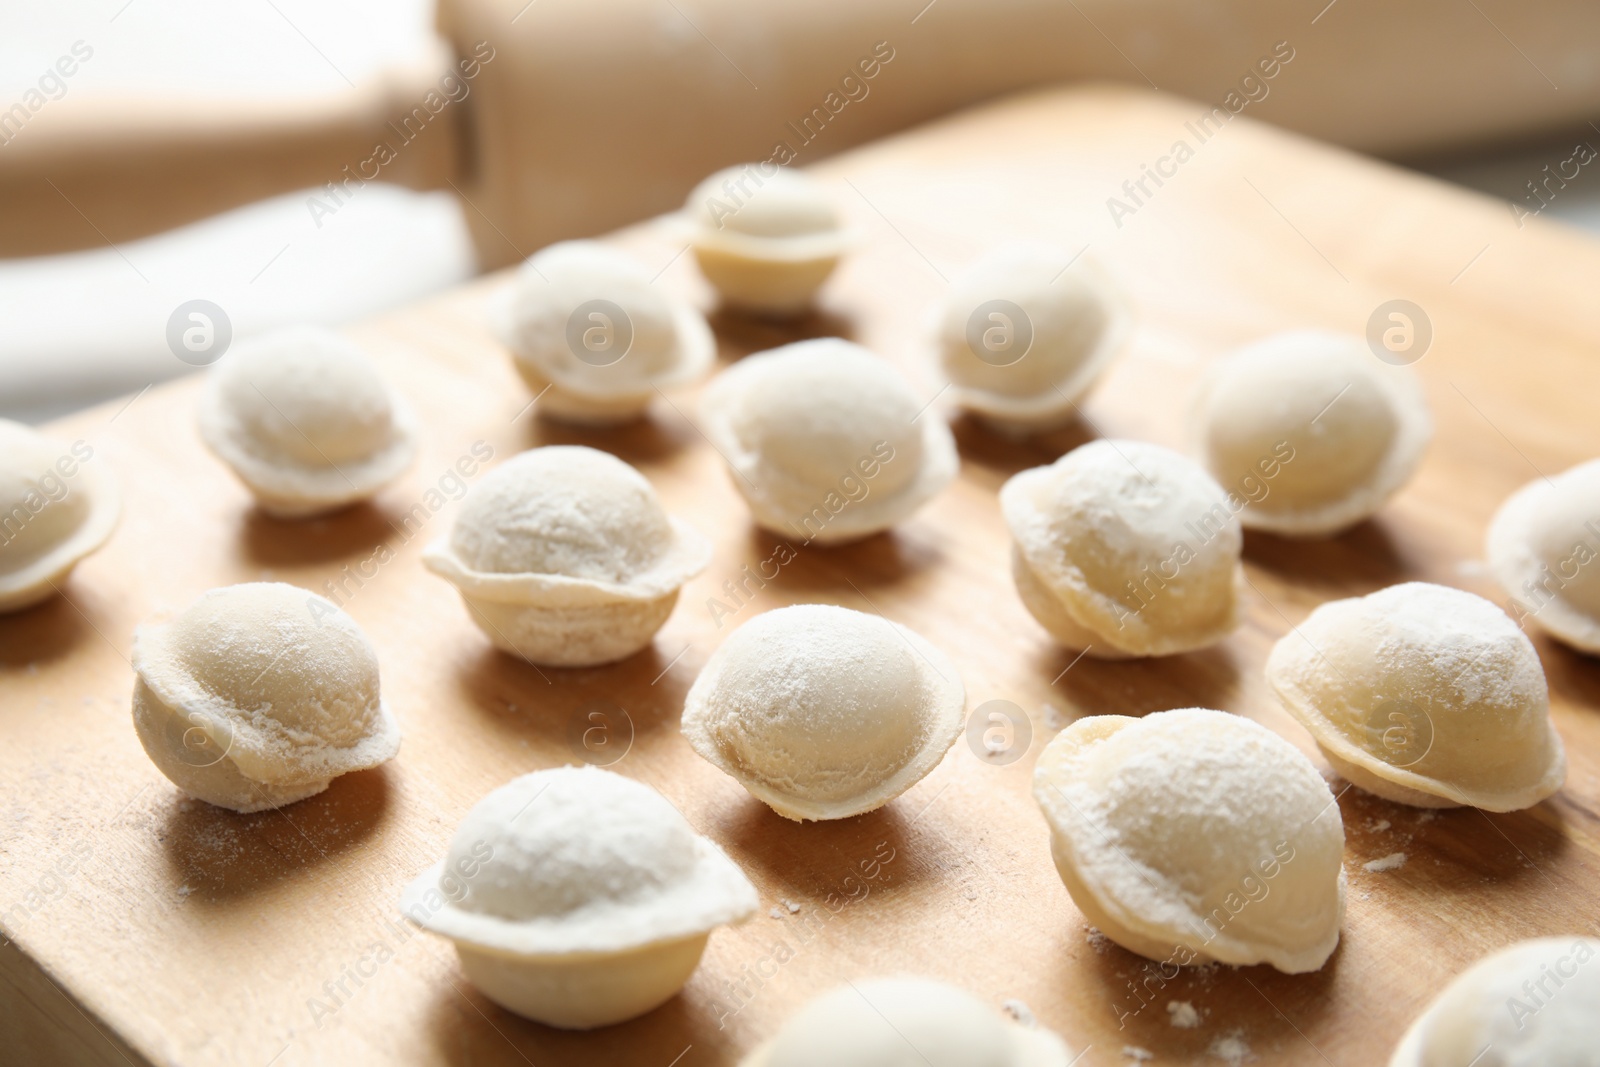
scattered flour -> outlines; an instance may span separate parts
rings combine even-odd
[[[1407,860],[1407,854],[1402,852],[1396,852],[1364,864],[1364,869],[1370,872],[1379,873],[1394,870],[1404,865]]]
[[[1046,727],[1053,731],[1059,731],[1065,729],[1072,721],[1068,715],[1047,701],[1043,706],[1044,719]]]
[[[769,917],[776,919],[781,919],[785,917],[785,912],[781,908],[774,906],[769,911]]]
[[[1168,1002],[1166,1007],[1171,1025],[1183,1029],[1192,1029],[1199,1026],[1201,1019],[1200,1014],[1190,1002],[1174,1000]]]
[[[801,910],[801,905],[785,898],[782,902],[790,914],[798,914]]]
[[[1207,1051],[1210,1056],[1220,1059],[1234,1067],[1255,1058],[1239,1029],[1215,1038]]]
[[[1085,941],[1099,954],[1105,954],[1111,947],[1111,943],[1109,938],[1096,928],[1092,927],[1086,927]]]
[[[1150,1061],[1155,1058],[1153,1053],[1146,1049],[1136,1046],[1124,1046],[1121,1051],[1122,1056],[1127,1060],[1140,1063]]]
[[[1387,819],[1381,819],[1372,823],[1370,828],[1376,832],[1380,832],[1389,830],[1393,824]]]

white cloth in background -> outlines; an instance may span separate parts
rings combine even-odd
[[[233,340],[290,323],[341,324],[362,318],[463,281],[477,272],[476,260],[459,201],[449,192],[418,193],[392,185],[368,182],[332,214],[314,220],[306,201],[319,190],[304,190],[240,208],[167,233],[96,250],[0,262],[0,416],[36,422],[195,370],[172,353],[167,341],[167,322],[178,305],[200,298],[220,305],[231,321]]]

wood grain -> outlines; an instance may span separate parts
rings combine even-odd
[[[925,312],[951,274],[996,239],[1038,233],[1101,259],[1141,313],[1132,347],[1085,406],[1080,426],[1019,444],[957,419],[961,479],[897,531],[846,548],[806,548],[720,628],[707,604],[731,578],[774,554],[776,539],[753,529],[715,454],[692,424],[693,392],[658,400],[650,421],[618,433],[573,432],[522,413],[529,397],[484,329],[484,305],[503,275],[354,330],[420,410],[428,432],[416,469],[373,502],[317,523],[264,519],[195,437],[192,379],[57,424],[119,471],[129,503],[121,530],[49,604],[0,621],[0,778],[4,791],[0,921],[16,946],[5,969],[37,1004],[59,994],[52,1018],[79,1061],[258,1067],[332,1063],[709,1065],[733,1063],[810,995],[850,978],[906,971],[958,982],[993,1004],[1017,997],[1098,1066],[1141,1047],[1163,1062],[1201,1062],[1233,1036],[1261,1063],[1379,1064],[1429,994],[1480,954],[1522,936],[1594,929],[1600,824],[1600,675],[1592,661],[1536,636],[1572,765],[1566,789],[1527,813],[1420,813],[1351,791],[1342,795],[1351,901],[1340,949],[1320,973],[1289,978],[1263,967],[1186,973],[1140,1004],[1141,959],[1090,938],[1053,869],[1028,779],[1039,746],[1074,716],[1203,705],[1254,717],[1311,751],[1260,678],[1267,649],[1318,602],[1418,577],[1501,598],[1477,563],[1486,519],[1511,489],[1600,452],[1592,399],[1600,387],[1600,248],[1565,230],[1535,223],[1519,230],[1500,205],[1239,119],[1211,138],[1119,228],[1104,201],[1182,137],[1201,106],[1119,88],[1017,98],[841,157],[818,170],[869,241],[827,287],[820,312],[789,328],[714,315],[724,360],[802,336],[841,332],[914,369],[928,398],[941,384],[921,369]],[[1159,662],[1076,662],[1052,644],[1015,599],[995,492],[1006,477],[1100,434],[1179,444],[1187,391],[1206,360],[1268,331],[1309,325],[1361,333],[1373,308],[1394,296],[1417,301],[1431,317],[1436,339],[1419,364],[1439,429],[1419,477],[1373,521],[1326,542],[1248,536],[1249,621],[1218,648]],[[394,900],[402,883],[440,854],[457,820],[485,792],[517,774],[578,759],[572,727],[596,700],[626,710],[633,728],[617,770],[657,786],[750,872],[764,910],[745,927],[719,932],[684,995],[643,1019],[585,1036],[555,1032],[504,1013],[466,986],[447,944],[399,925]],[[134,625],[220,584],[269,577],[320,589],[382,546],[396,555],[343,599],[381,652],[385,691],[407,729],[399,759],[281,812],[239,817],[184,800],[143,756],[130,727],[128,646]],[[882,811],[830,825],[784,822],[691,753],[675,727],[688,683],[732,626],[771,606],[833,601],[906,622],[955,658],[973,705],[1009,699],[1031,716],[1032,749],[1014,765],[991,767],[960,743],[925,781]],[[612,668],[542,672],[489,649],[449,586],[419,567],[420,546],[448,528],[450,503],[406,539],[394,526],[481,439],[502,459],[534,444],[577,441],[607,448],[644,469],[672,508],[715,539],[716,557],[648,651]],[[647,226],[617,236],[673,288],[709,306],[710,296],[677,246]],[[1195,1030],[1170,1026],[1166,1002],[1189,1000],[1203,1017]],[[1398,851],[1406,864],[1379,874],[1362,865]]]

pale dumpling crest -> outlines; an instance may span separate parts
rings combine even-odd
[[[1069,1067],[1069,1051],[1058,1035],[1042,1028],[1028,1028],[1005,1019],[965,990],[924,978],[894,977],[855,981],[813,999],[788,1020],[779,1032],[742,1061],[741,1067],[939,1067]]]
[[[1081,446],[1050,465],[1021,472],[1004,484],[999,500],[1013,539],[1013,575],[1020,598],[1037,620],[1062,644],[1101,658],[1165,655],[1201,648],[1223,639],[1239,624],[1242,534],[1232,501],[1201,468],[1173,451],[1145,442],[1101,440]]]
[[[1239,350],[1210,367],[1197,388],[1189,419],[1194,453],[1221,485],[1247,502],[1239,518],[1246,527],[1292,536],[1328,536],[1371,516],[1414,475],[1432,433],[1432,421],[1420,383],[1412,369],[1379,361],[1361,338],[1320,331],[1304,330],[1276,334]]]
[[[945,655],[913,631],[877,616],[829,605],[796,605],[763,613],[735,630],[710,658],[685,699],[681,731],[698,754],[738,780],[750,793],[785,817],[796,820],[839,819],[876,809],[916,784],[937,765],[962,731],[965,707],[964,689],[954,666]]]
[[[1075,721],[1046,747],[1035,768],[1034,794],[1050,828],[1055,865],[1079,910],[1110,939],[1133,952],[1180,967],[1217,961],[1238,965],[1268,963],[1287,974],[1319,970],[1337,946],[1345,905],[1341,813],[1325,781],[1308,759],[1280,736],[1245,718],[1203,708],[1147,714],[1144,718],[1093,716]]]
[[[1600,1019],[1600,939],[1571,935],[1522,940],[1488,955],[1451,981],[1405,1034],[1388,1067],[1591,1067],[1596,1061],[1596,1021]]]
[[[894,366],[859,345],[834,337],[790,344],[745,358],[713,379],[701,398],[702,428],[730,465],[730,477],[761,526],[807,543],[829,544],[859,539],[881,531],[907,517],[954,479],[959,463],[953,438],[945,422],[924,412],[925,406]]]
[[[957,402],[1003,431],[1043,431],[1076,418],[1076,404],[1110,363],[1131,331],[1131,313],[1098,268],[1053,245],[1038,241],[1011,241],[993,248],[956,279],[936,311],[937,355],[940,373],[950,382]]]
[[[535,393],[541,411],[553,417],[584,424],[607,425],[640,418],[659,389],[694,381],[710,369],[717,347],[704,317],[689,304],[653,284],[651,273],[626,253],[597,241],[584,240],[555,243],[528,259],[495,311],[500,336],[512,353],[514,366]]]
[[[87,441],[57,442],[22,424],[0,418],[0,613],[23,610],[53,595],[79,561],[99,549],[111,535],[122,509],[117,480]]]
[[[586,666],[617,661],[646,647],[673,610],[681,586],[710,563],[710,542],[685,523],[666,513],[653,487],[638,471],[610,454],[582,446],[549,446],[526,451],[505,462],[469,490],[449,533],[424,551],[423,564],[457,586],[475,622],[496,646],[539,665]]]
[[[717,926],[742,922],[755,911],[759,898],[749,880],[716,844],[696,834],[672,804],[649,786],[598,768],[566,768],[529,773],[491,792],[468,813],[455,832],[445,858],[419,875],[402,893],[400,908],[415,923],[455,942],[466,975],[486,996],[512,1011],[554,1026],[583,1029],[612,1024],[645,1013],[676,994],[696,968],[709,936]]]
[[[1551,722],[1544,670],[1528,637],[1495,604],[1467,592],[1429,583],[1412,582],[1389,587],[1369,595],[1325,603],[1275,645],[1266,665],[1266,678],[1288,711],[1306,727],[1336,771],[1351,782],[1382,798],[1421,807],[1473,806],[1496,812],[1528,808],[1558,790],[1566,775],[1564,747]]]
[[[1589,460],[1551,478],[1534,479],[1507,499],[1491,521],[1486,540],[1486,555],[1493,574],[1512,600],[1514,616],[1520,621],[1530,618],[1563,642],[1588,653],[1600,653],[1600,460]]]
[[[700,268],[728,306],[759,313],[790,316],[804,310],[855,238],[844,225],[824,188],[806,174],[768,162],[732,166],[705,178],[691,193],[680,218]]]
[[[133,699],[134,724],[143,747],[160,770],[186,793],[212,804],[244,813],[275,808],[321,793],[338,775],[376,766],[394,757],[400,745],[400,726],[380,696],[377,654],[354,620],[324,598],[286,583],[249,583],[210,590],[168,623],[143,625],[136,633],[131,659],[137,675]]]
[[[291,518],[319,515],[370,497],[409,468],[416,450],[418,430],[409,406],[383,378],[360,346],[322,327],[292,327],[235,345],[208,373],[199,406],[199,425],[204,442],[230,466],[268,514]]]

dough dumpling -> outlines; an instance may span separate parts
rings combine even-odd
[[[1349,781],[1378,796],[1417,807],[1473,806],[1500,813],[1529,807],[1555,792],[1565,780],[1566,762],[1563,745],[1550,720],[1547,687],[1541,663],[1529,639],[1495,604],[1470,593],[1434,584],[1416,582],[1390,586],[1371,595],[1325,603],[1274,646],[1266,667],[1266,678],[1288,711],[1308,729],[1333,767]]]
[[[1375,358],[1362,339],[1318,331],[1295,331],[1274,335],[1242,349],[1212,366],[1198,387],[1191,414],[1191,432],[1200,461],[1224,488],[1248,502],[1239,517],[1244,526],[1290,536],[1328,536],[1374,515],[1415,473],[1432,432],[1432,421],[1420,383],[1410,367],[1388,365]]]
[[[1052,852],[1060,875],[1084,917],[1114,942],[1145,957],[1179,966],[1219,961],[1234,965],[1269,964],[1288,974],[1320,969],[1338,944],[1345,903],[1342,817],[1332,792],[1311,762],[1290,743],[1251,720],[1213,710],[1185,709],[1134,717],[1096,716],[1076,720],[1044,749],[1034,772],[1034,795],[1050,827]]]
[[[328,512],[371,497],[409,468],[417,447],[417,426],[409,408],[358,345],[322,327],[293,327],[238,344],[209,370],[199,406],[200,433],[211,450],[232,468],[266,513],[285,518],[308,517]]]
[[[1202,469],[1176,453],[1152,444],[1127,440],[1090,442],[1047,466],[1020,472],[1003,485],[999,500],[1013,539],[1013,576],[1020,598],[1037,620],[1063,645],[1102,658],[1170,655],[1205,647],[1224,639],[1239,623],[1242,533],[1229,498]]]

